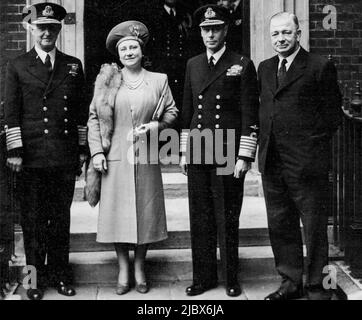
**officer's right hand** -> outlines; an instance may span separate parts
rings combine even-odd
[[[107,164],[106,158],[103,153],[99,154],[98,154],[93,157],[93,165],[95,169],[96,170],[102,173],[106,173],[108,169]]]
[[[180,164],[179,165],[181,169],[183,174],[186,176],[187,176],[187,160],[185,155],[181,156]]]
[[[7,159],[7,166],[14,172],[18,173],[22,171],[22,169],[23,159],[20,157],[12,157]]]

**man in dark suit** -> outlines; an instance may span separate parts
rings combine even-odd
[[[225,8],[214,5],[207,5],[197,10],[195,14],[196,21],[200,21],[201,33],[207,52],[188,60],[186,72],[182,116],[181,152],[182,156],[180,164],[184,174],[188,174],[189,201],[193,266],[193,284],[185,290],[188,295],[195,296],[217,286],[217,262],[216,251],[218,238],[224,277],[226,281],[226,293],[234,298],[242,293],[238,280],[238,241],[239,221],[243,197],[243,189],[245,176],[255,158],[257,139],[256,129],[258,104],[257,77],[253,62],[243,56],[230,51],[225,45],[229,19],[229,13]],[[226,155],[226,163],[220,160],[220,155]],[[202,135],[206,139],[196,139]],[[231,162],[231,170],[227,169]]]
[[[228,48],[238,53],[242,54],[244,49],[243,46],[243,38],[245,34],[243,26],[244,19],[243,14],[243,0],[221,0],[220,3],[222,5],[230,11],[231,20],[228,32],[227,38],[227,42]]]
[[[269,300],[282,300],[300,298],[303,293],[303,246],[300,225],[300,218],[303,224],[307,253],[306,268],[307,272],[306,287],[309,299],[322,299],[330,297],[330,293],[323,288],[323,270],[328,264],[328,241],[327,234],[328,212],[328,176],[331,151],[330,147],[331,139],[341,121],[341,96],[337,82],[336,70],[333,63],[322,57],[305,51],[299,44],[301,34],[297,17],[292,14],[284,12],[272,17],[270,24],[271,40],[276,56],[261,63],[258,70],[261,101],[259,116],[260,122],[260,140],[259,167],[262,174],[267,210],[271,244],[274,252],[276,267],[282,278],[282,284],[278,290],[265,298]]]
[[[24,21],[28,23],[35,41],[35,47],[29,52],[9,62],[7,70],[5,100],[5,122],[7,149],[8,153],[7,164],[11,170],[21,174],[23,191],[22,210],[22,224],[27,265],[36,267],[38,283],[36,287],[33,282],[27,291],[28,297],[34,301],[43,298],[43,289],[48,284],[56,287],[59,293],[66,296],[72,296],[76,293],[70,285],[71,278],[69,264],[70,207],[72,202],[76,175],[86,156],[86,125],[88,113],[87,102],[84,95],[84,79],[81,61],[58,51],[55,45],[61,26],[61,21],[67,16],[64,8],[53,3],[39,3],[29,8],[29,14],[24,14]]]
[[[177,0],[161,0],[147,13],[146,24],[149,28],[151,37],[147,49],[147,55],[151,64],[150,70],[165,73],[168,75],[170,87],[177,106],[181,110],[185,70],[187,61],[190,56],[189,52],[192,47],[189,41],[190,32],[192,23],[192,19],[190,14],[183,7],[179,5]]]

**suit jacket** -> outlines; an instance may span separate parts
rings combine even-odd
[[[262,173],[266,173],[266,167],[269,163],[268,156],[271,138],[272,134],[275,141],[274,146],[277,150],[285,167],[290,169],[290,173],[296,177],[313,176],[326,173],[329,169],[330,157],[330,141],[342,120],[341,96],[337,81],[337,75],[335,67],[332,62],[321,56],[309,53],[302,48],[287,72],[287,78],[281,86],[277,87],[277,74],[279,58],[276,56],[261,63],[258,70],[261,102],[259,114],[260,124],[260,137],[259,168]]]
[[[235,144],[235,156],[238,156],[239,149],[241,138],[245,137],[247,141],[251,136],[256,136],[256,130],[258,106],[258,95],[256,71],[253,62],[244,56],[235,53],[227,49],[214,68],[210,72],[206,53],[197,56],[189,60],[187,65],[186,72],[184,93],[182,115],[182,125],[183,129],[198,130],[210,129],[214,134],[216,129],[235,129],[235,141],[231,141]],[[201,152],[203,161],[206,155],[213,150],[202,145]],[[243,154],[248,160],[254,160],[253,150],[249,150],[250,152]],[[226,139],[225,131],[223,143],[225,150],[225,145],[231,142]],[[193,151],[191,147],[191,156]]]
[[[243,11],[243,4],[244,3],[240,2],[237,8],[231,14],[231,22],[230,22],[226,41],[229,48],[234,51],[238,53],[242,53],[247,48],[243,48],[243,38],[245,35],[245,31]]]
[[[34,49],[9,62],[7,69],[5,97],[5,120],[7,135],[7,148],[10,153],[15,150],[21,150],[24,166],[31,168],[46,168],[66,166],[76,166],[78,162],[79,145],[85,146],[86,136],[86,126],[88,114],[88,107],[85,97],[83,68],[80,60],[57,51],[55,61],[53,76],[49,79],[48,71]]]

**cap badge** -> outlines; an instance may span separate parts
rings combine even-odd
[[[54,16],[54,12],[51,6],[47,5],[49,6],[46,6],[42,13],[43,16],[48,17],[52,17]]]
[[[214,10],[212,8],[208,8],[205,13],[205,18],[207,19],[211,19],[216,18],[216,14]]]
[[[135,25],[133,25],[129,27],[129,29],[133,36],[136,36],[138,38],[140,34],[139,27],[140,26]]]

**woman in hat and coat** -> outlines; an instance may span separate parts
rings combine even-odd
[[[126,21],[113,28],[109,34],[106,43],[107,49],[118,58],[123,66],[122,70],[115,64],[107,64],[103,65],[96,81],[94,95],[90,110],[88,125],[88,140],[94,169],[102,173],[97,241],[101,243],[114,243],[119,263],[119,272],[117,288],[117,294],[125,294],[130,290],[129,271],[129,244],[135,244],[134,270],[136,290],[141,293],[146,293],[149,289],[144,270],[145,260],[148,244],[167,239],[167,234],[163,186],[161,172],[158,162],[150,162],[145,154],[149,154],[150,148],[155,148],[158,155],[157,145],[148,145],[148,138],[157,132],[173,125],[178,115],[177,109],[165,74],[148,72],[142,66],[143,51],[149,37],[148,28],[138,21]]]

